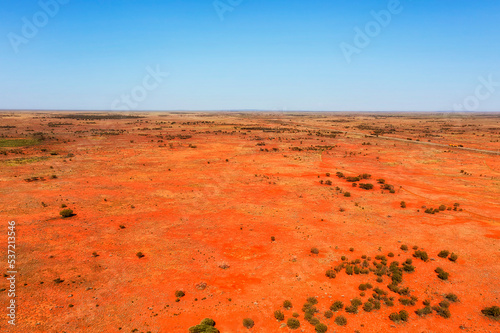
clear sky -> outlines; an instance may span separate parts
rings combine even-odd
[[[500,0],[320,0],[316,1],[248,0],[157,0],[68,0],[16,1],[0,0],[0,109],[161,110],[231,110],[240,109],[335,111],[444,111],[449,110],[500,111]]]

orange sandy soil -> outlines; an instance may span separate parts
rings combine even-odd
[[[0,112],[0,138],[39,138],[38,144],[24,147],[0,147],[8,155],[0,155],[0,232],[5,239],[0,259],[6,263],[7,221],[17,221],[17,326],[13,330],[3,313],[0,331],[25,332],[186,332],[207,316],[214,319],[220,332],[314,332],[301,309],[308,296],[318,297],[318,319],[329,327],[328,332],[500,332],[500,323],[483,316],[480,309],[500,304],[500,155],[468,151],[447,146],[451,144],[500,152],[500,114],[465,114],[221,113],[134,113],[143,118],[101,119],[56,117],[89,113],[52,112]],[[328,320],[322,315],[336,299],[347,303],[359,295],[358,284],[367,282],[386,290],[391,278],[377,284],[375,274],[349,276],[342,270],[335,279],[327,279],[324,271],[339,264],[345,254],[351,261],[366,255],[373,258],[393,252],[400,263],[412,257],[414,244],[429,253],[428,263],[414,258],[415,273],[404,273],[403,284],[419,299],[416,306],[404,306],[398,301],[399,295],[389,292],[396,305],[368,313],[348,314],[343,310]],[[451,318],[445,319],[433,313],[421,319],[415,313],[427,298],[436,306],[450,292],[457,294],[461,302],[450,304]],[[369,172],[374,190],[363,190],[334,175],[338,171],[350,177]],[[424,213],[425,208],[459,203],[462,211],[444,211],[433,215]],[[388,319],[390,313],[404,309],[410,313],[409,322],[396,324]],[[297,311],[302,326],[295,331],[281,325]],[[438,252],[446,249],[459,255],[456,263],[437,257]],[[396,194],[381,190],[376,181],[380,177],[395,186]],[[439,280],[434,270],[438,265],[451,274],[448,281]],[[63,219],[59,215],[63,203],[77,215]],[[333,319],[340,313],[349,321],[345,327],[336,326]],[[275,321],[273,312],[281,308],[286,317],[284,322]],[[256,325],[251,329],[243,328],[242,318],[252,318]],[[0,292],[1,308],[6,309],[8,290]],[[283,310],[282,304],[285,299],[293,301],[293,310]],[[187,295],[176,303],[175,290],[183,290]],[[374,136],[374,128],[396,130]],[[291,147],[333,146],[297,151]],[[421,144],[416,140],[440,143],[443,147]],[[44,177],[44,180],[26,182],[30,177]],[[348,198],[334,187],[352,193]],[[411,247],[407,252],[400,250],[402,243]],[[201,282],[208,285],[203,291],[196,288]],[[319,255],[311,254],[311,247],[319,248]],[[332,187],[319,183],[331,179]],[[401,200],[406,202],[407,209],[400,208]],[[0,287],[9,289],[5,279]],[[372,296],[369,289],[363,301]],[[139,260],[137,251],[146,255]]]

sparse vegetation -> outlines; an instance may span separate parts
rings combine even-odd
[[[435,270],[436,273],[438,273],[438,278],[442,280],[448,280],[449,276],[449,273],[445,272],[441,267],[437,267]]]
[[[200,324],[189,328],[189,333],[219,333],[219,330],[214,327],[215,325],[215,321],[209,318],[205,318],[207,319],[202,320]]]

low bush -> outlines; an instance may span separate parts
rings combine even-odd
[[[432,313],[432,308],[429,306],[425,306],[424,308],[416,310],[415,312],[418,316],[422,317],[424,316]]]
[[[215,326],[215,322],[211,319],[210,318],[206,318],[198,325],[189,328],[189,333],[219,333],[219,330],[214,327]]]
[[[449,273],[445,272],[441,267],[439,267],[435,269],[435,272],[438,273],[438,278],[442,280],[448,280],[449,276]]]
[[[335,318],[335,323],[340,326],[343,326],[347,325],[347,320],[344,316],[340,315]]]
[[[452,302],[458,302],[459,300],[458,296],[452,293],[450,293],[445,295],[445,298]]]
[[[59,214],[63,217],[61,218],[65,218],[73,216],[73,210],[71,209],[64,209],[62,210],[61,210]]]
[[[178,291],[175,291],[175,296],[179,298],[184,297],[185,295],[184,291],[180,290],[176,290]]]
[[[450,252],[446,250],[443,250],[439,252],[438,257],[445,258],[447,258]]]
[[[300,326],[300,321],[294,318],[289,318],[287,322],[287,326],[291,329],[298,329]]]
[[[336,277],[335,271],[331,269],[327,270],[325,275],[329,278],[332,279]]]
[[[489,318],[499,320],[500,318],[500,307],[496,306],[491,306],[493,307],[488,307],[481,310],[482,313]]]
[[[243,318],[243,326],[247,328],[252,328],[254,326],[254,322],[253,320],[249,318],[245,318],[244,320]]]
[[[425,262],[426,261],[428,261],[429,257],[428,259],[428,254],[424,251],[416,250],[414,254],[413,255],[413,256],[422,260]]]
[[[343,309],[344,305],[343,302],[339,301],[336,301],[330,306],[330,310],[334,312],[338,311],[342,309]]]
[[[328,328],[325,324],[319,323],[315,326],[315,328],[316,332],[319,333],[323,333],[327,332]]]
[[[313,247],[312,249],[311,247],[311,253],[315,254],[319,254],[319,250],[317,248]]]
[[[449,258],[450,261],[455,262],[456,262],[457,258],[458,260],[458,255],[457,255],[454,253],[452,253]]]
[[[308,299],[307,297],[307,302],[313,305],[317,304],[318,302],[318,300],[314,297],[309,297]]]
[[[328,310],[328,311],[325,312],[324,315],[327,319],[328,317],[328,319],[333,317],[333,312]]]
[[[404,251],[407,251],[408,250],[408,246],[406,245],[401,245],[400,249]]]
[[[390,320],[397,323],[401,322],[405,322],[408,321],[409,315],[407,311],[403,310],[402,309],[399,313],[395,312],[390,314],[389,316]]]
[[[431,308],[436,312],[436,313],[444,318],[450,318],[451,316],[451,314],[448,308],[444,308],[439,306],[435,306]]]
[[[291,301],[287,300],[285,300],[283,304],[283,307],[288,310],[293,307]]]
[[[276,310],[274,313],[274,317],[279,321],[283,321],[285,318],[284,314],[279,310]]]

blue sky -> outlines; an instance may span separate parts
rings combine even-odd
[[[126,0],[86,1],[70,0],[14,1],[0,0],[0,109],[161,110],[232,110],[236,109],[342,111],[444,111],[449,110],[500,111],[500,1],[484,0],[376,0],[280,1],[248,0],[136,1]],[[374,12],[381,16],[377,22]]]

